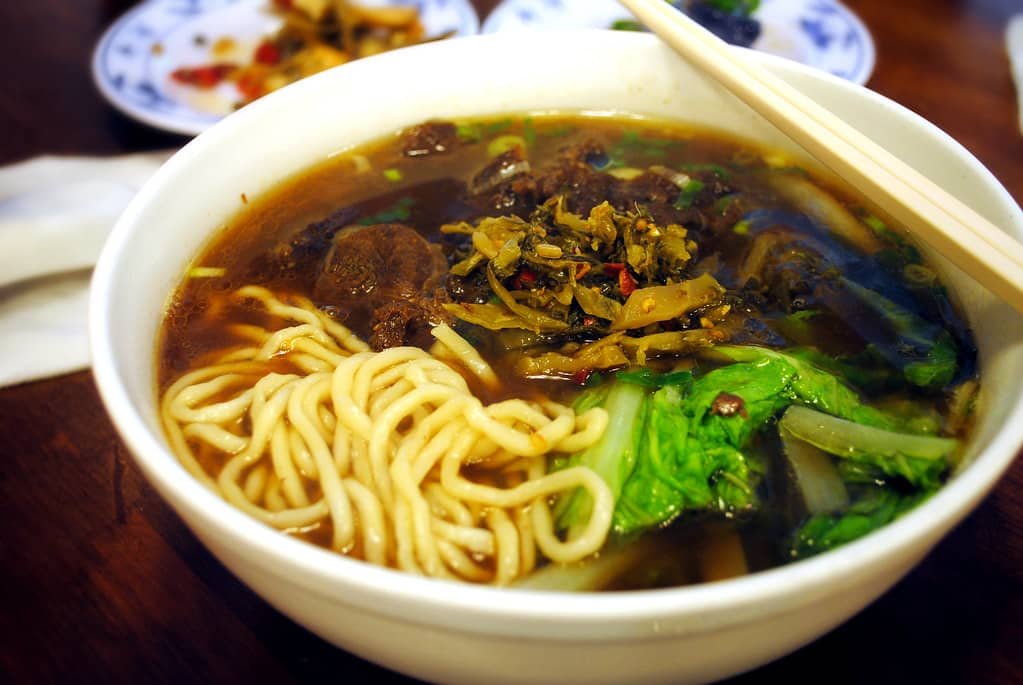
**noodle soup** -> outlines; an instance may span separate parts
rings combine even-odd
[[[885,525],[936,491],[955,467],[978,385],[974,346],[937,275],[902,236],[859,202],[779,155],[714,133],[656,121],[569,116],[520,116],[423,124],[331,160],[256,199],[195,260],[168,309],[158,355],[162,415],[168,437],[184,465],[233,504],[282,531],[371,562],[436,577],[554,589],[625,589],[679,585],[734,576],[817,554]]]

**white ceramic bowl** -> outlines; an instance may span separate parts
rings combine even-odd
[[[894,584],[976,505],[1010,463],[1023,438],[1023,406],[1018,379],[1023,377],[1023,319],[942,261],[977,338],[984,377],[982,412],[969,450],[974,462],[925,504],[877,533],[817,558],[735,580],[670,590],[578,595],[499,590],[420,578],[364,564],[281,535],[234,509],[193,480],[170,453],[160,427],[154,388],[155,338],[168,295],[210,234],[241,209],[242,192],[251,197],[336,152],[430,118],[538,110],[579,110],[635,113],[706,123],[786,149],[793,146],[773,128],[663,47],[653,36],[601,31],[533,35],[526,50],[520,36],[499,35],[440,42],[361,61],[301,82],[233,114],[182,149],[146,185],[118,222],[96,269],[91,296],[91,338],[95,373],[104,403],[145,475],[209,549],[237,576],[285,614],[338,646],[395,670],[433,681],[535,683],[699,682],[746,670],[794,650],[851,616]],[[1023,235],[1023,217],[1014,201],[982,165],[947,135],[902,107],[862,88],[784,60],[755,54],[768,67],[871,136],[1017,238]]]

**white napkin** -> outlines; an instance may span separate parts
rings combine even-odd
[[[0,169],[0,351],[0,387],[86,368],[89,362],[86,329],[89,273],[112,226],[128,202],[171,152],[166,151],[105,158],[43,156]]]

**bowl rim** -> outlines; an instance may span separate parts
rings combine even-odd
[[[90,287],[89,332],[95,381],[109,416],[149,482],[204,541],[208,538],[189,522],[201,521],[236,553],[270,575],[282,577],[324,598],[405,620],[493,634],[578,640],[615,636],[648,639],[653,635],[671,636],[723,627],[802,606],[827,595],[837,579],[855,585],[859,570],[887,564],[900,574],[908,570],[892,562],[891,552],[901,549],[915,549],[914,563],[981,500],[1011,463],[1023,441],[1023,394],[1005,416],[1003,426],[972,463],[926,502],[890,524],[864,538],[812,558],[734,579],[668,589],[582,594],[485,587],[459,582],[425,578],[352,559],[287,536],[240,512],[188,474],[166,446],[163,435],[151,431],[130,398],[110,340],[112,317],[110,302],[122,253],[141,232],[139,217],[170,180],[183,175],[223,134],[246,120],[244,109],[213,126],[176,153],[136,195],[116,224],[99,259]],[[1016,220],[1009,232],[1023,238],[1023,215],[1009,193],[975,157],[943,131],[906,108],[863,87],[780,57],[747,51],[774,72],[812,78],[871,101],[928,132],[936,144],[965,161],[1000,197]],[[346,65],[340,69],[382,69],[414,59],[424,50],[468,52],[499,48],[491,44],[511,40],[507,34],[492,34],[457,39],[408,48]],[[655,36],[589,30],[548,31],[534,40],[598,40],[602,49],[648,49],[658,41]],[[333,72],[325,72],[258,101],[248,107],[271,108],[291,90],[318,88],[330,82]]]

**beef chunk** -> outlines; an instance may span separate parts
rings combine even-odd
[[[419,157],[436,154],[443,154],[451,150],[458,144],[457,127],[451,122],[431,121],[414,127],[405,132],[403,142],[403,151],[406,157]]]
[[[436,307],[424,306],[424,302],[406,301],[394,301],[377,308],[374,312],[369,343],[373,350],[378,351],[392,347],[409,344],[425,348],[429,347],[433,341],[430,331],[436,315]]]
[[[554,164],[544,169],[537,180],[538,193],[543,200],[559,194],[566,195],[568,210],[586,216],[592,208],[611,198],[611,190],[619,180],[595,169],[591,162],[596,159],[606,156],[602,147],[594,140],[587,140],[561,150]]]
[[[661,175],[652,172],[646,171],[630,181],[619,184],[615,191],[614,205],[630,207],[637,204],[644,205],[657,203],[662,204],[671,204],[676,200],[680,192],[678,187],[670,180]]]
[[[373,226],[348,228],[337,233],[323,263],[313,291],[314,299],[318,304],[333,306],[346,314],[345,322],[358,334],[376,339],[373,347],[411,343],[411,338],[423,339],[419,332],[429,330],[429,322],[444,319],[436,294],[447,267],[439,248],[429,243],[413,229],[400,224],[379,224]]]
[[[484,214],[515,214],[526,217],[536,204],[536,189],[529,162],[525,158],[524,152],[517,146],[500,154],[474,176],[469,183],[469,197],[471,204]]]
[[[260,283],[298,273],[311,273],[330,248],[332,239],[339,230],[348,225],[358,216],[358,210],[354,207],[346,207],[335,212],[323,220],[311,223],[302,230],[275,245],[270,249],[257,255],[250,263],[247,270],[247,281],[254,283]]]

